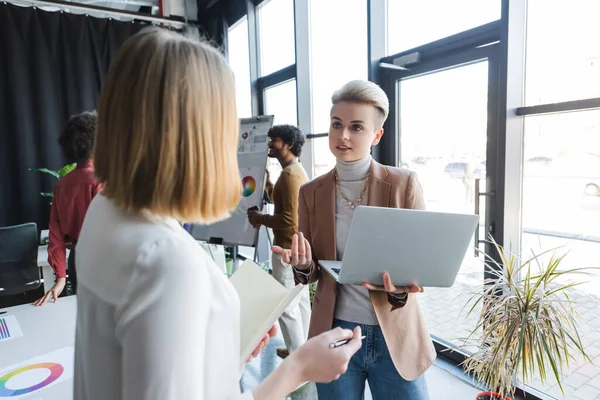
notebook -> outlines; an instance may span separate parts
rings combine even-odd
[[[237,291],[240,301],[241,309],[240,321],[241,331],[241,363],[245,363],[260,341],[286,309],[300,294],[305,285],[296,285],[293,289],[288,290],[263,269],[251,260],[246,260],[229,279]]]

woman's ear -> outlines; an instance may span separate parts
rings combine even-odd
[[[384,132],[383,128],[381,128],[375,135],[375,136],[372,142],[372,146],[376,146],[380,142],[381,138],[382,137]]]

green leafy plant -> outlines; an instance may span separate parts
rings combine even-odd
[[[487,384],[491,390],[498,392],[502,397],[514,395],[516,381],[528,382],[538,372],[542,382],[546,382],[549,372],[553,375],[562,391],[561,377],[563,368],[578,355],[583,356],[584,360],[591,361],[584,349],[578,330],[577,314],[574,309],[568,290],[584,283],[573,279],[583,274],[589,274],[591,268],[558,269],[566,254],[559,255],[553,250],[536,255],[521,263],[513,254],[509,254],[492,239],[501,261],[497,263],[490,255],[483,254],[486,265],[493,278],[485,281],[484,291],[473,295],[469,301],[469,315],[480,309],[476,326],[465,340],[465,345],[473,345],[478,348],[463,364],[465,371],[474,375],[480,384]],[[543,256],[547,261],[542,261]]]
[[[57,179],[57,181],[75,169],[77,164],[73,163],[74,164],[68,164],[56,171],[45,168],[38,168],[34,169],[30,168],[29,171],[35,171],[51,175]],[[40,194],[45,197],[53,198],[53,193],[49,192],[41,192]]]

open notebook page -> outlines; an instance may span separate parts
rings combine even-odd
[[[241,362],[245,363],[247,359],[263,337],[277,320],[300,293],[305,285],[297,285],[291,291],[285,288],[268,273],[251,260],[246,260],[235,273],[231,276],[230,280],[237,292],[240,299],[241,311],[241,318],[240,322],[241,330]]]

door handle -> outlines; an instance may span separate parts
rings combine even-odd
[[[474,202],[474,210],[475,214],[479,217],[476,227],[475,231],[474,244],[474,253],[475,257],[479,257],[479,245],[480,241],[479,238],[480,230],[479,232],[480,226],[480,196],[495,196],[496,192],[492,191],[480,192],[480,178],[476,178],[475,181],[474,193],[475,197]]]

